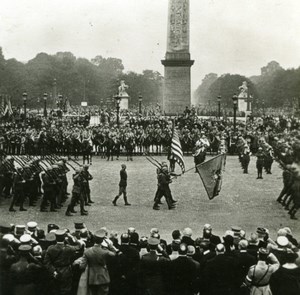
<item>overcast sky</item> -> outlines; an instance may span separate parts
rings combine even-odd
[[[0,13],[0,42],[5,58],[15,58],[21,61],[27,61],[33,58],[39,52],[54,54],[59,51],[70,51],[78,57],[85,57],[90,59],[98,55],[105,57],[117,57],[122,59],[126,71],[132,70],[140,73],[145,69],[157,70],[163,75],[163,67],[160,60],[164,58],[166,48],[168,0],[1,0]],[[218,74],[229,73],[236,73],[248,76],[260,74],[260,68],[272,60],[276,60],[285,68],[296,67],[300,66],[300,0],[190,0],[190,29],[190,46],[191,56],[195,61],[192,71],[192,88],[195,89],[207,73],[214,72]]]

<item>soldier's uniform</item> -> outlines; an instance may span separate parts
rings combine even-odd
[[[44,195],[43,193],[43,198],[41,204],[40,211],[43,212],[47,212],[47,205],[49,201],[50,203],[50,210],[51,212],[55,212],[55,199],[54,188],[55,182],[52,175],[52,168],[50,167],[48,168],[47,168],[45,173],[42,174],[43,187]]]
[[[18,203],[20,207],[20,211],[26,211],[26,209],[24,207],[25,196],[24,193],[24,187],[25,181],[22,174],[23,174],[23,172],[21,168],[17,168],[17,170],[13,177],[13,196],[12,201],[10,206],[9,211],[13,212],[16,211],[14,208],[15,203]]]
[[[121,165],[122,169],[120,171],[120,176],[119,189],[119,193],[114,199],[112,202],[114,205],[114,206],[118,205],[116,203],[119,197],[123,194],[124,201],[126,206],[130,206],[132,204],[128,203],[127,197],[127,193],[126,189],[127,185],[127,178],[126,165],[124,164]]]
[[[72,216],[71,212],[72,213],[77,213],[74,209],[75,205],[76,207],[77,202],[80,202],[81,215],[87,215],[87,211],[84,208],[84,195],[83,186],[84,178],[82,174],[82,168],[78,168],[75,170],[75,174],[73,174],[73,179],[74,183],[72,191],[72,197],[70,203],[67,208],[66,215],[67,216]]]
[[[248,146],[245,146],[244,149],[243,153],[241,155],[241,163],[244,175],[245,174],[249,173],[248,172],[248,168],[250,161],[250,150]]]
[[[170,174],[168,174],[168,168],[164,165],[161,170],[159,172],[157,177],[158,181],[158,190],[155,198],[155,202],[153,206],[154,211],[155,210],[159,210],[159,204],[163,195],[165,198],[169,209],[174,209],[175,207],[173,201],[172,203],[172,198],[171,191],[169,187],[169,183],[173,182],[172,181],[170,177]]]
[[[263,179],[262,174],[263,169],[264,165],[264,160],[265,154],[264,156],[263,150],[260,146],[256,155],[257,157],[256,165],[257,171],[258,174],[257,179]]]
[[[6,198],[10,197],[12,187],[13,183],[13,171],[15,170],[14,165],[13,159],[11,157],[7,157],[3,162],[4,167],[3,172],[3,194]]]
[[[29,200],[29,206],[35,206],[34,192],[34,184],[33,173],[31,169],[30,165],[25,165],[24,168],[24,174],[23,172],[25,182],[24,185],[24,189],[25,199],[28,198]]]
[[[89,181],[93,179],[93,176],[88,172],[89,165],[84,165],[83,168],[82,177],[83,175],[83,188],[85,204],[86,206],[90,206],[91,203],[95,203],[91,200],[91,195]]]

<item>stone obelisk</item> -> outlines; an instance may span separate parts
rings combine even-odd
[[[164,82],[163,105],[163,111],[167,114],[173,114],[182,113],[187,105],[189,108],[191,104],[191,66],[193,65],[194,61],[190,59],[189,44],[190,39],[189,35],[190,31],[189,24],[189,0],[169,0],[168,17],[167,44],[167,51],[164,60],[161,61],[164,66]]]

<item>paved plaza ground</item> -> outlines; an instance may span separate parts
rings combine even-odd
[[[168,210],[166,204],[162,205],[160,212],[152,209],[154,195],[157,187],[156,170],[144,157],[134,157],[133,161],[127,162],[124,156],[120,160],[108,161],[95,156],[90,171],[94,178],[91,183],[92,199],[96,202],[89,208],[89,216],[80,216],[78,212],[72,217],[65,217],[66,204],[59,212],[51,213],[41,213],[38,207],[29,207],[27,212],[8,212],[9,201],[2,199],[0,205],[0,223],[24,223],[31,220],[37,221],[42,229],[49,223],[53,223],[73,229],[75,222],[83,221],[93,231],[105,225],[110,230],[115,230],[121,233],[131,226],[135,227],[139,233],[147,235],[151,227],[158,227],[163,237],[169,240],[171,231],[175,229],[182,229],[187,226],[193,229],[195,237],[201,234],[202,227],[206,223],[212,224],[215,232],[221,235],[232,225],[240,225],[248,234],[259,226],[267,227],[274,236],[278,228],[284,226],[290,226],[296,236],[300,238],[300,221],[290,220],[286,211],[275,201],[282,187],[282,171],[275,162],[272,175],[263,174],[264,180],[256,180],[255,157],[251,158],[249,174],[243,174],[237,156],[228,156],[223,182],[223,186],[220,195],[213,200],[209,200],[198,174],[191,171],[174,180],[171,187],[174,198],[178,200],[177,210]],[[121,163],[127,164],[128,180],[128,198],[132,206],[124,206],[123,200],[119,199],[117,208],[110,203],[118,191],[119,173]],[[193,157],[185,157],[187,169],[193,166]],[[72,186],[71,173],[69,175],[69,192]],[[161,162],[166,157],[156,157]],[[300,211],[297,216],[300,218]]]

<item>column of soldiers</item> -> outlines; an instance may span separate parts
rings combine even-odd
[[[41,198],[40,207],[40,212],[47,212],[50,206],[50,212],[55,212],[62,207],[68,197],[69,193],[67,192],[68,184],[67,174],[70,170],[67,165],[73,168],[68,162],[66,157],[56,158],[31,159],[18,156],[7,156],[0,165],[0,197],[11,198],[9,209],[10,212],[16,212],[15,206],[18,206],[20,211],[27,211],[24,205],[27,199],[29,206],[35,207],[39,198]],[[74,208],[81,199],[81,215],[87,215],[87,211],[84,209],[84,205],[89,206],[94,203],[91,199],[91,195],[89,183],[93,178],[88,170],[89,164],[82,167],[74,168],[76,170],[73,176],[74,185],[71,203],[68,207],[66,215],[70,216],[72,212],[75,213]],[[76,191],[79,186],[79,192]]]
[[[263,171],[265,168],[266,174],[272,174],[271,169],[272,171],[272,165],[274,161],[274,152],[272,146],[268,144],[265,140],[261,140],[260,145],[257,150],[256,155],[257,158],[256,163],[257,175],[257,179],[263,179],[262,175]],[[251,153],[250,149],[249,142],[241,136],[238,138],[237,145],[237,149],[240,163],[244,174],[248,174],[248,169],[251,157]]]
[[[299,139],[294,142],[293,146],[286,143],[281,145],[276,145],[276,152],[277,160],[283,170],[282,176],[283,178],[283,188],[277,200],[283,206],[286,211],[287,209],[291,219],[297,219],[296,214],[300,206],[300,143]]]

